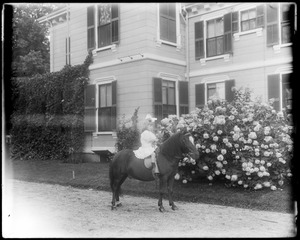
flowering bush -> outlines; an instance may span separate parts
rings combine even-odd
[[[244,188],[255,189],[269,188],[273,190],[283,186],[286,181],[291,177],[291,173],[289,164],[292,156],[293,143],[291,137],[292,127],[290,123],[290,117],[285,111],[277,112],[272,108],[272,101],[268,104],[251,100],[251,94],[249,90],[244,91],[240,90],[235,90],[235,97],[234,101],[230,103],[218,100],[210,101],[201,109],[197,108],[189,114],[183,115],[178,119],[175,115],[171,115],[161,121],[161,135],[165,138],[169,136],[178,130],[183,128],[192,133],[195,139],[195,144],[200,153],[200,160],[198,164],[187,156],[183,157],[179,164],[179,174],[175,177],[182,180],[185,183],[204,176],[211,181],[218,179],[225,182],[230,186],[240,186]]]

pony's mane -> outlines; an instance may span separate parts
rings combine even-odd
[[[170,137],[164,142],[162,143],[160,147],[160,151],[165,155],[170,156],[181,156],[182,152],[181,153],[180,142],[180,137],[181,137],[183,133],[181,132],[177,132]]]

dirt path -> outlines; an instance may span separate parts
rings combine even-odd
[[[259,211],[203,204],[178,202],[179,211],[172,211],[168,206],[167,201],[163,202],[167,211],[163,214],[158,211],[156,199],[142,197],[124,196],[122,200],[123,206],[114,211],[110,209],[111,194],[107,192],[78,189],[64,186],[6,180],[3,190],[5,194],[3,200],[3,237],[110,237],[237,237],[289,237],[294,235],[293,215],[273,212]]]

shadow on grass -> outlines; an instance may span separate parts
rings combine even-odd
[[[175,181],[174,186],[174,201],[183,201],[245,208],[256,210],[260,210],[281,212],[292,213],[291,187],[287,186],[282,190],[273,191],[266,189],[255,191],[251,191],[238,188],[227,188],[221,183],[214,183],[210,185],[207,179],[202,182],[196,183],[190,183],[184,184],[179,181]],[[27,161],[16,160],[5,163],[5,173],[6,177],[24,181],[29,181],[43,183],[57,184],[87,189],[93,189],[105,191],[110,191],[108,172],[108,163],[86,163],[76,164],[64,163],[57,161]],[[157,204],[158,193],[155,182],[144,182],[127,178],[122,187],[122,195],[142,196],[154,198],[154,204]]]

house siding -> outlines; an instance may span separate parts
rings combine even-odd
[[[228,59],[221,58],[210,60],[206,60],[204,65],[200,60],[195,60],[195,23],[206,19],[205,14],[202,9],[202,13],[190,19],[189,24],[189,31],[190,43],[189,47],[190,79],[190,84],[189,89],[191,93],[195,93],[195,85],[203,82],[207,79],[216,79],[221,78],[235,79],[235,86],[238,88],[249,88],[253,93],[253,99],[258,98],[262,99],[264,101],[268,101],[268,87],[267,83],[268,75],[273,74],[281,70],[292,69],[291,46],[281,47],[279,51],[272,47],[267,46],[266,26],[264,27],[260,33],[255,32],[239,36],[239,40],[234,36],[232,42],[233,50],[233,54],[230,54]],[[231,11],[228,4],[228,9],[218,11],[216,6],[213,8],[217,11],[213,14],[216,17],[221,16],[227,11]],[[189,98],[191,111],[195,106],[195,96],[190,94]],[[230,6],[234,11],[235,7],[242,5],[240,4]],[[214,18],[213,15],[208,18]],[[225,5],[219,6],[224,8]],[[209,11],[213,11],[212,7]],[[257,3],[258,5],[262,3]]]
[[[154,115],[153,100],[153,78],[164,75],[174,77],[174,79],[184,81],[189,80],[189,111],[195,110],[195,86],[199,83],[234,79],[236,88],[249,88],[253,93],[253,99],[259,98],[263,101],[268,101],[268,75],[284,72],[292,71],[292,59],[291,46],[267,47],[266,26],[260,31],[247,34],[233,34],[232,43],[232,54],[215,59],[195,60],[195,23],[222,16],[231,11],[238,11],[245,8],[259,5],[262,3],[199,3],[198,12],[188,11],[188,36],[186,36],[186,28],[185,21],[179,16],[180,23],[178,38],[180,45],[172,45],[160,41],[158,33],[159,20],[158,3],[119,3],[119,41],[114,48],[98,49],[93,50],[93,63],[90,67],[90,84],[96,84],[112,76],[117,82],[117,119],[124,115],[129,119],[139,106],[139,124],[141,129],[144,117],[149,113]],[[70,34],[71,42],[71,65],[82,64],[88,54],[87,47],[87,7],[93,4],[70,4],[70,21],[62,23],[51,28],[50,33],[51,37],[50,50],[51,71],[57,71],[63,68],[66,63],[65,52],[65,38]],[[110,149],[114,148],[116,138],[115,133],[100,133],[87,133],[85,152],[91,152],[94,148]]]

